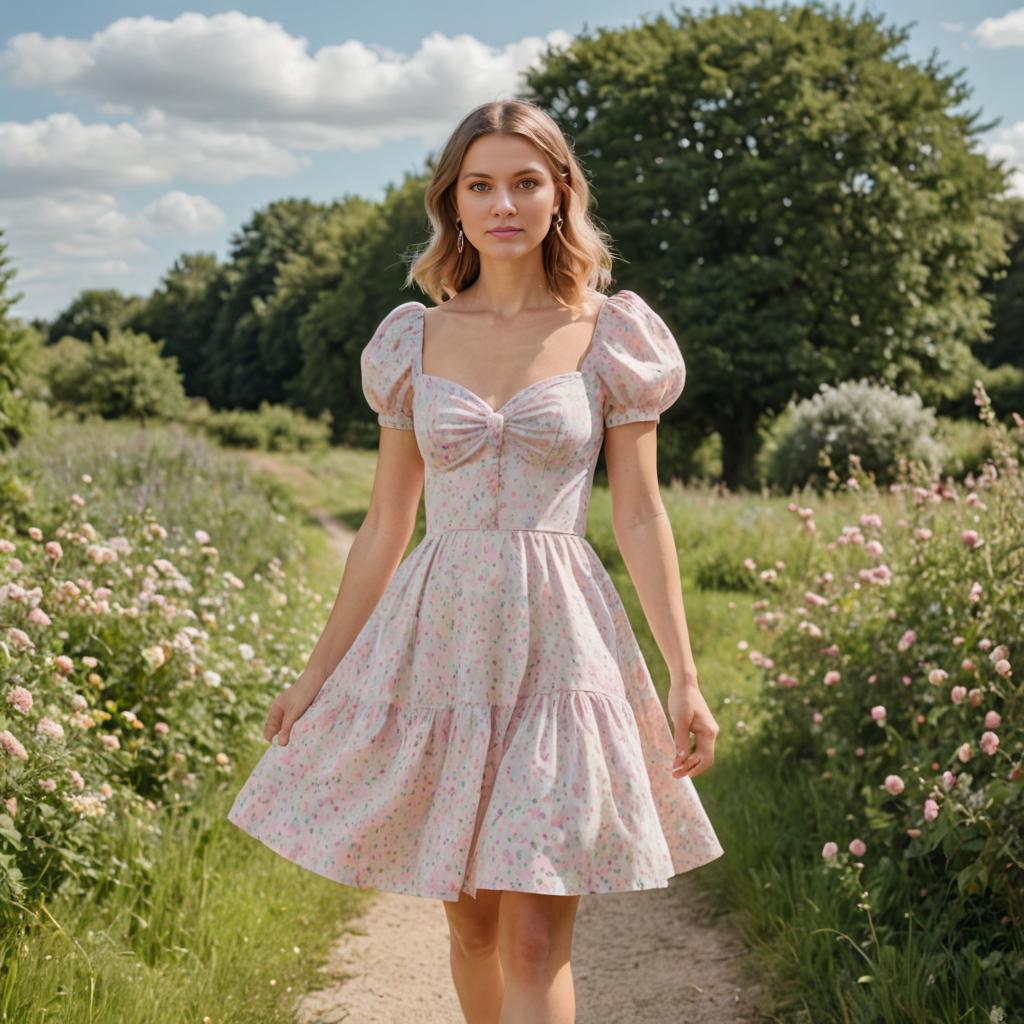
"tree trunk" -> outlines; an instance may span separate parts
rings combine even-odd
[[[734,492],[744,489],[757,490],[759,485],[756,468],[756,457],[759,447],[759,440],[757,428],[757,417],[754,409],[745,403],[729,420],[719,424],[718,430],[722,443],[722,457],[723,479],[729,489]]]

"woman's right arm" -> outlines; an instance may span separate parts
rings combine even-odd
[[[344,656],[369,617],[401,561],[414,530],[423,485],[424,467],[413,430],[382,426],[375,475],[369,508],[349,551],[337,595],[323,631],[296,682],[274,699],[263,731],[268,743],[277,735],[279,745],[286,745],[292,725],[307,709],[328,677]]]

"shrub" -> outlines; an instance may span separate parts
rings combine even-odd
[[[186,401],[176,356],[165,359],[161,355],[164,341],[152,342],[147,335],[115,329],[108,340],[95,332],[91,343],[77,342],[72,339],[61,339],[65,358],[51,359],[47,367],[47,380],[53,400],[86,415],[95,414],[108,419],[125,417],[143,421],[150,418],[170,420],[178,417],[184,412]]]
[[[934,411],[923,408],[919,395],[900,395],[891,389],[861,380],[836,386],[822,385],[819,394],[791,406],[779,417],[765,460],[769,482],[784,492],[808,485],[820,491],[827,487],[831,466],[838,466],[844,473],[850,454],[856,453],[863,470],[881,484],[896,479],[901,461],[918,463],[929,472],[936,471],[944,451],[934,438],[936,423]]]
[[[880,493],[863,472],[844,484],[863,501],[860,517],[832,538],[820,538],[813,526],[813,508],[790,507],[808,538],[811,571],[755,573],[767,596],[755,603],[758,625],[768,635],[767,652],[753,651],[750,658],[765,674],[759,701],[765,749],[816,777],[829,819],[828,833],[807,836],[853,907],[862,912],[854,939],[878,976],[885,975],[885,947],[906,942],[908,918],[924,925],[940,951],[925,968],[934,978],[957,973],[957,958],[967,951],[1009,991],[1024,979],[1024,703],[1018,666],[1024,610],[1021,451],[1024,422],[1018,415],[1012,433],[997,422],[980,381],[976,383],[976,399],[991,437],[994,456],[981,473],[962,482],[917,479],[892,486],[903,514],[887,521],[874,509]]]
[[[185,422],[200,429],[224,446],[285,452],[323,450],[329,446],[332,428],[332,417],[329,410],[324,410],[316,420],[289,406],[261,402],[258,411],[242,410],[212,410],[205,399],[192,399]]]

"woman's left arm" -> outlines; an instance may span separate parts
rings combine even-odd
[[[657,423],[643,420],[609,428],[605,435],[605,458],[611,495],[613,527],[620,551],[657,644],[669,669],[671,682],[667,707],[674,726],[676,753],[672,766],[674,777],[694,777],[708,771],[714,762],[714,747],[719,728],[700,689],[690,644],[683,602],[678,556],[671,525],[662,501],[657,476]],[[691,733],[697,745],[691,750]]]

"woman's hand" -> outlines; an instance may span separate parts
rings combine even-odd
[[[276,735],[279,746],[287,746],[292,727],[307,709],[320,690],[320,685],[314,683],[304,676],[300,676],[294,683],[273,699],[263,732],[265,739],[271,743]]]
[[[672,684],[668,696],[668,710],[674,726],[676,753],[671,770],[674,777],[695,777],[709,770],[713,764],[715,741],[719,731],[719,726],[712,715],[698,686],[694,684]],[[690,751],[690,733],[696,737],[696,750]]]

